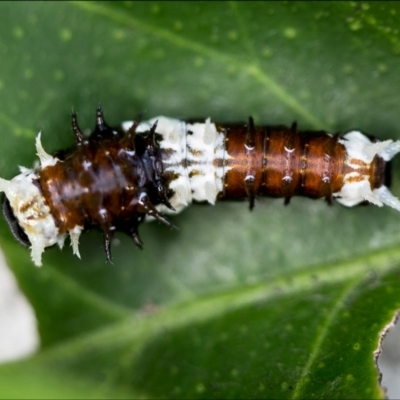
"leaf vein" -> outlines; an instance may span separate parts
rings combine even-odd
[[[308,377],[312,367],[321,351],[322,345],[329,333],[329,329],[333,324],[338,314],[343,308],[346,301],[354,292],[360,284],[360,280],[357,278],[350,281],[350,282],[344,289],[333,305],[329,312],[327,312],[326,317],[315,338],[308,358],[303,368],[299,378],[295,385],[295,388],[291,397],[293,399],[303,398],[302,397],[303,390],[309,382]]]

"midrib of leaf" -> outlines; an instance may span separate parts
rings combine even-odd
[[[146,343],[158,334],[160,329],[177,329],[195,322],[202,322],[250,304],[268,301],[272,302],[280,298],[303,292],[308,294],[313,288],[326,284],[333,284],[348,281],[349,283],[327,315],[325,322],[318,333],[314,341],[313,349],[302,374],[303,380],[316,357],[328,332],[344,301],[371,270],[378,274],[383,275],[391,271],[394,265],[400,263],[400,249],[397,247],[329,266],[325,265],[318,268],[308,268],[298,272],[289,274],[284,274],[271,280],[268,284],[259,284],[193,300],[184,304],[171,305],[152,315],[145,315],[140,312],[130,313],[129,317],[109,325],[98,331],[85,334],[50,348],[36,356],[32,360],[62,357],[69,358],[77,352],[83,351],[88,344],[99,346],[109,346],[117,337],[119,346],[123,342],[130,343],[132,352],[139,352],[141,348],[140,344]],[[299,398],[304,382],[300,384],[292,398]],[[318,279],[310,279],[313,275]]]
[[[215,50],[192,40],[189,40],[167,30],[141,21],[121,12],[101,4],[94,2],[74,1],[69,3],[79,7],[90,13],[96,14],[125,26],[138,28],[147,33],[162,39],[176,46],[218,61],[224,65],[236,66],[238,70],[248,74],[273,94],[284,104],[293,110],[313,127],[318,129],[322,126],[330,127],[329,125],[317,119],[280,85],[276,82],[262,69],[257,64],[247,59],[245,64],[234,57]]]

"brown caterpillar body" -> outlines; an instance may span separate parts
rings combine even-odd
[[[325,198],[329,204],[332,200],[332,194],[339,191],[343,184],[343,178],[347,173],[351,173],[355,169],[345,163],[346,155],[346,147],[339,142],[339,135],[331,135],[323,131],[316,132],[310,131],[298,131],[295,123],[289,128],[282,126],[277,127],[261,126],[255,127],[251,117],[248,126],[220,127],[226,130],[226,149],[231,158],[227,164],[233,168],[226,173],[224,198],[248,198],[251,209],[254,204],[255,195],[281,197],[285,198],[285,204],[289,203],[291,197],[297,195],[315,198]],[[381,157],[376,156],[372,164],[361,163],[358,172],[368,175],[372,188],[378,188],[384,184],[386,179],[386,163]]]
[[[3,211],[15,237],[32,248],[32,257],[36,265],[41,265],[41,255],[45,248],[56,243],[61,245],[69,232],[74,252],[79,256],[78,239],[82,231],[91,227],[97,227],[103,231],[106,256],[111,263],[110,243],[114,233],[120,230],[132,237],[137,246],[142,247],[137,228],[148,214],[170,227],[174,226],[160,214],[160,206],[173,212],[181,209],[193,200],[213,203],[218,199],[247,198],[252,210],[256,195],[284,197],[286,205],[295,194],[324,199],[330,203],[335,196],[348,207],[366,200],[379,205],[386,204],[400,210],[400,202],[386,189],[388,160],[400,149],[399,143],[390,141],[375,143],[359,132],[351,132],[343,139],[325,132],[300,132],[294,123],[291,128],[283,127],[255,126],[251,117],[248,124],[213,124],[208,120],[204,123],[187,123],[162,117],[158,121],[139,123],[125,123],[125,129],[111,128],[105,123],[102,110],[98,108],[96,115],[96,128],[87,139],[78,126],[76,114],[72,112],[72,128],[77,146],[67,151],[59,151],[52,157],[42,149],[39,135],[36,144],[42,166],[34,170],[24,170],[10,182],[0,178],[0,190],[6,193]]]
[[[125,133],[109,127],[104,120],[102,110],[98,108],[96,128],[87,140],[77,124],[76,114],[72,112],[72,124],[77,146],[70,154],[64,156],[54,165],[38,170],[38,185],[56,222],[60,233],[70,232],[78,225],[86,229],[92,226],[100,228],[104,234],[104,244],[107,260],[111,262],[110,244],[114,231],[121,231],[131,236],[137,246],[142,247],[137,228],[147,214],[170,226],[173,226],[155,209],[154,204],[162,203],[171,207],[166,196],[162,175],[162,168],[159,159],[154,125],[147,135],[135,135],[135,124]]]

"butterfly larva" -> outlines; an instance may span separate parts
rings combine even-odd
[[[147,122],[124,122],[121,128],[111,128],[106,124],[100,106],[96,114],[96,127],[89,137],[85,137],[78,125],[76,114],[72,112],[72,127],[76,143],[74,148],[51,155],[47,154],[41,145],[40,134],[36,137],[36,148],[40,161],[40,167],[33,169],[21,168],[21,173],[10,180],[0,179],[0,191],[6,192],[2,209],[14,235],[21,243],[31,247],[31,255],[34,263],[40,267],[42,254],[46,247],[57,244],[61,247],[69,233],[74,254],[79,257],[78,241],[82,231],[91,227],[98,227],[104,232],[104,244],[107,260],[111,261],[110,243],[113,235],[117,230],[130,234],[137,246],[142,247],[137,228],[147,215],[167,225],[173,226],[161,213],[166,212],[177,213],[193,201],[214,203],[219,199],[247,198],[251,209],[257,195],[283,197],[286,204],[294,194],[324,199],[330,202],[334,198],[344,205],[353,206],[365,201],[381,206],[385,204],[400,211],[400,201],[392,195],[387,186],[389,160],[400,151],[400,141],[387,140],[382,142],[372,140],[359,131],[348,132],[342,138],[323,132],[300,132],[294,123],[291,128],[283,127],[255,126],[251,117],[248,124],[214,124],[208,119],[204,122],[186,122],[159,116]]]

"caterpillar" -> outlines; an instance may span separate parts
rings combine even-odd
[[[256,126],[251,116],[246,124],[213,124],[209,118],[204,121],[182,121],[161,116],[147,121],[124,122],[120,127],[113,128],[106,123],[102,110],[99,106],[96,111],[96,124],[92,133],[86,138],[78,124],[76,112],[71,112],[71,123],[76,145],[51,155],[42,148],[40,132],[36,138],[36,149],[41,165],[32,169],[20,167],[20,174],[9,180],[0,178],[0,192],[4,192],[3,213],[15,238],[24,245],[30,247],[33,262],[37,267],[42,265],[42,254],[47,247],[58,244],[61,249],[69,234],[73,253],[79,257],[79,237],[84,230],[94,227],[102,230],[106,260],[112,262],[110,246],[114,233],[119,230],[129,235],[139,248],[143,245],[138,232],[139,225],[149,216],[170,227],[175,227],[165,218],[164,213],[177,213],[194,201],[213,204],[220,199],[247,199],[252,210],[256,196],[283,197],[286,205],[294,195],[325,199],[329,204],[334,199],[349,207],[365,202],[380,206],[384,204],[400,211],[400,200],[389,191],[390,177],[390,161],[400,150],[400,141],[379,141],[353,129],[341,137],[322,131],[299,131],[295,123],[291,127],[279,126]]]

